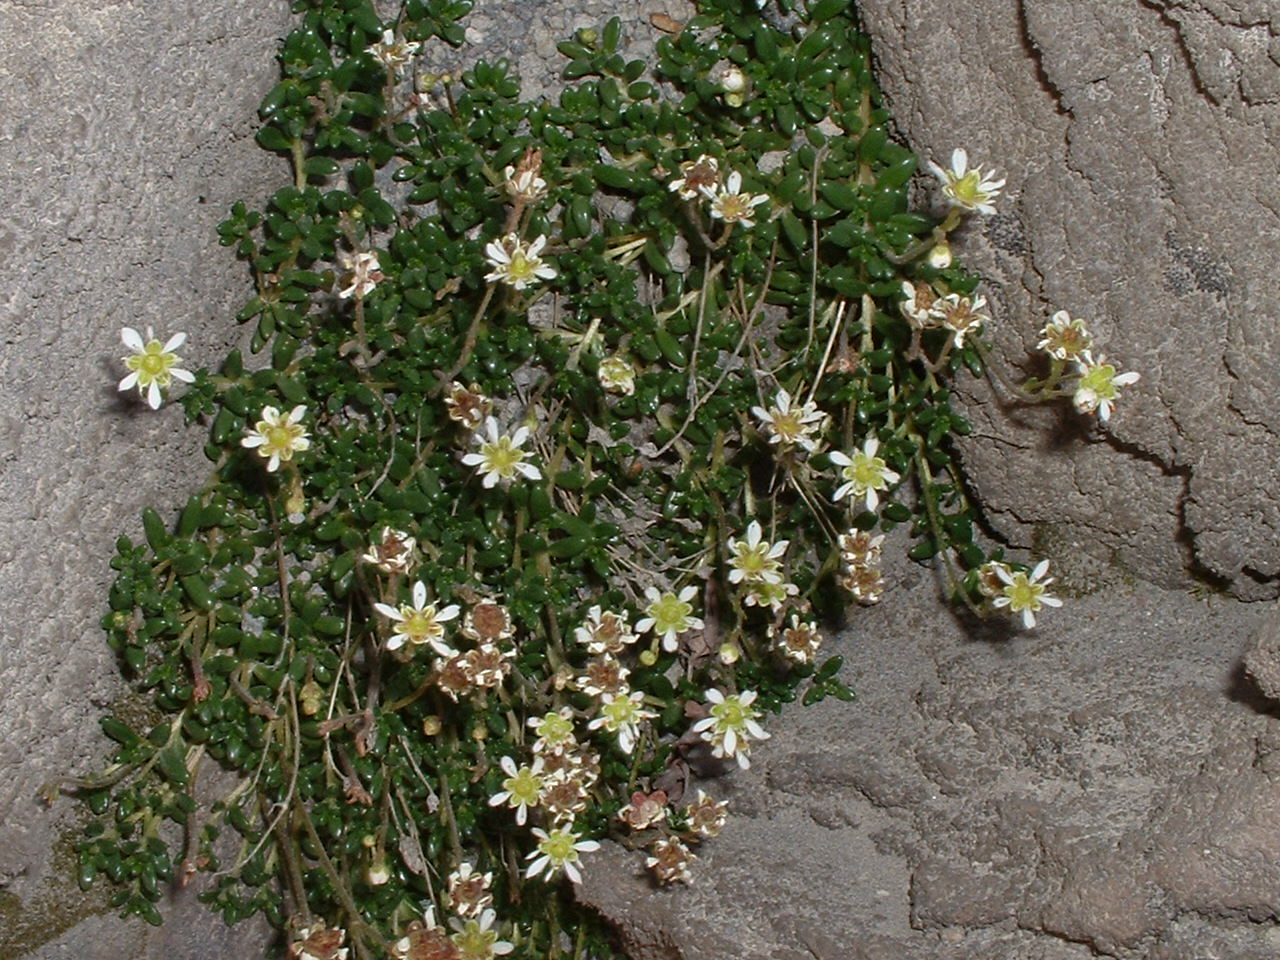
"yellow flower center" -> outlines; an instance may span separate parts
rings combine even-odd
[[[859,451],[851,457],[852,463],[843,469],[843,476],[845,480],[850,481],[862,489],[879,489],[885,486],[883,475],[886,465],[884,460],[878,457],[871,457]]]
[[[687,618],[692,612],[692,606],[688,603],[679,599],[677,595],[669,593],[664,595],[650,606],[648,613],[654,619],[656,630],[660,633],[665,633],[669,631],[682,632],[687,626]]]
[[[502,787],[509,792],[516,803],[532,806],[537,805],[542,786],[542,778],[532,772],[531,768],[526,767],[518,770],[516,776],[505,780]]]
[[[980,189],[981,178],[976,170],[967,172],[964,176],[953,180],[951,184],[951,194],[960,204],[966,207],[975,207],[988,199],[988,194]]]
[[[553,862],[560,864],[576,859],[573,836],[565,831],[553,831],[548,835],[547,839],[541,842],[539,846],[542,853],[550,857]]]
[[[727,194],[720,197],[718,206],[722,219],[729,222],[739,221],[747,218],[752,209],[748,195],[732,194]]]
[[[742,705],[738,696],[734,695],[725,699],[723,703],[717,704],[712,707],[710,712],[716,719],[715,727],[717,731],[724,732],[730,729],[740,729],[745,726],[748,715],[746,708]]]
[[[486,443],[482,445],[481,453],[485,459],[485,465],[488,471],[497,473],[504,478],[510,478],[514,476],[516,467],[524,458],[524,452],[518,448],[513,446],[509,437],[501,437],[497,443]]]
[[[401,613],[405,618],[400,629],[415,643],[422,643],[434,635],[443,635],[443,630],[436,621],[436,610],[429,606],[422,610],[406,607],[401,607]]]
[[[507,268],[507,272],[512,281],[526,281],[532,278],[540,262],[535,259],[531,261],[522,250],[516,250],[511,256],[510,262]]]
[[[1079,388],[1092,392],[1096,396],[1101,399],[1111,400],[1117,398],[1117,391],[1113,381],[1115,376],[1115,367],[1110,364],[1100,364],[1089,369],[1087,373],[1081,377]]]
[[[1029,581],[1025,573],[1018,572],[1013,578],[1013,583],[1005,586],[1004,593],[1010,599],[1009,607],[1012,612],[1019,612],[1030,609],[1033,613],[1039,611],[1042,607],[1041,597],[1046,589],[1040,584]]]

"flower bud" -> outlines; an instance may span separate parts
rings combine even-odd
[[[948,243],[943,242],[934,246],[929,252],[927,256],[927,263],[932,267],[939,270],[944,269],[950,266],[952,262],[952,254],[951,249]]]

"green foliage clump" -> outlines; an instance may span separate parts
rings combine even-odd
[[[300,22],[281,47],[282,78],[263,103],[260,145],[289,157],[295,178],[257,211],[240,202],[220,228],[221,239],[252,267],[258,291],[238,317],[255,325],[250,359],[233,352],[216,372],[200,371],[182,400],[190,419],[207,421],[213,476],[170,525],[148,510],[143,544],[120,538],[106,626],[114,649],[157,709],[151,729],[103,720],[119,749],[104,775],[81,786],[97,818],[81,847],[82,883],[102,874],[121,884],[115,904],[155,922],[163,885],[205,870],[216,880],[208,899],[232,922],[259,912],[294,934],[293,955],[318,957],[340,927],[356,957],[405,956],[407,937],[453,936],[457,951],[509,941],[517,957],[606,955],[609,941],[545,878],[576,869],[574,842],[612,838],[648,850],[658,880],[680,879],[691,844],[716,831],[720,809],[680,795],[693,774],[746,763],[763,714],[793,700],[853,695],[838,678],[840,660],[817,657],[822,629],[880,594],[877,529],[911,523],[916,560],[944,554],[959,595],[979,598],[976,570],[983,562],[948,441],[970,427],[951,407],[947,376],[982,365],[971,329],[912,323],[900,308],[904,280],[960,303],[977,281],[946,258],[924,258],[956,224],[910,209],[907,188],[919,161],[895,141],[846,0],[780,4],[769,19],[743,0],[702,0],[697,17],[659,42],[654,67],[624,57],[618,20],[561,44],[568,84],[556,102],[524,102],[505,62],[475,64],[457,77],[412,72],[417,44],[461,44],[466,2],[406,0],[398,20],[384,24],[368,0],[297,0]],[[230,793],[202,804],[198,787],[210,763],[239,775]],[[490,890],[460,909],[447,878],[469,868]],[[516,811],[521,777],[536,780],[535,801]],[[566,717],[572,733],[557,744],[547,717]],[[182,826],[173,851],[163,821]]]

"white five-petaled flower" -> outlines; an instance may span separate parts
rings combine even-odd
[[[867,510],[874,511],[879,503],[878,491],[883,490],[900,479],[899,474],[889,469],[885,461],[876,455],[879,445],[878,438],[870,437],[865,441],[861,451],[856,451],[850,456],[835,450],[829,455],[832,462],[842,467],[841,477],[845,482],[835,492],[832,499],[837,502],[847,496],[864,498]]]
[[[543,774],[544,761],[542,757],[536,757],[531,765],[527,765],[517,768],[513,759],[508,756],[503,756],[500,761],[501,768],[508,776],[502,783],[502,790],[489,798],[489,806],[505,804],[516,810],[516,822],[523,826],[526,821],[528,807],[537,807],[545,782]]]
[[[1083,319],[1070,317],[1066,310],[1056,312],[1041,331],[1041,339],[1037,344],[1037,348],[1046,352],[1055,360],[1090,362],[1093,343],[1092,336]]]
[[[1118,387],[1130,385],[1140,379],[1140,374],[1132,371],[1117,375],[1114,365],[1106,362],[1105,357],[1100,357],[1096,363],[1089,360],[1077,364],[1080,378],[1075,389],[1073,399],[1075,408],[1082,413],[1097,412],[1100,419],[1105,422],[1109,419],[1113,403],[1118,398]]]
[[[789,626],[782,630],[780,636],[775,639],[775,648],[787,659],[800,664],[812,662],[823,639],[817,623],[813,621],[800,621],[798,614],[792,613]]]
[[[686,161],[680,164],[681,177],[670,181],[669,190],[677,193],[681,199],[692,200],[703,194],[714,198],[714,192],[720,181],[718,161],[715,157],[703,154],[695,161]]]
[[[982,311],[987,302],[984,296],[962,297],[954,292],[935,300],[930,312],[940,326],[952,331],[956,348],[962,348],[967,335],[979,332],[984,325],[990,321],[990,317]]]
[[[900,305],[901,312],[914,326],[924,329],[937,326],[938,318],[932,313],[932,309],[939,297],[930,284],[923,282],[917,286],[905,280],[900,285],[905,298]]]
[[[742,177],[738,171],[733,171],[729,175],[724,186],[714,191],[706,187],[701,188],[704,194],[711,202],[710,211],[712,217],[730,223],[741,223],[745,228],[754,226],[753,214],[754,208],[768,202],[770,198],[766,195],[754,195],[741,193]]]
[[[600,362],[598,370],[598,378],[600,383],[607,391],[629,396],[634,394],[635,386],[635,370],[632,364],[619,354],[614,354],[605,358]]]
[[[730,572],[727,577],[732,584],[745,581],[749,583],[760,582],[780,583],[782,579],[780,559],[785,553],[790,541],[784,540],[772,544],[762,539],[762,528],[758,521],[753,520],[748,526],[745,540],[731,538],[728,542]]]
[[[557,752],[570,748],[576,743],[571,708],[566,706],[557,711],[550,711],[540,717],[530,717],[525,724],[532,729],[538,738],[533,745],[534,752],[540,754]]]
[[[463,920],[456,918],[450,918],[450,925],[455,931],[450,938],[458,951],[459,960],[492,960],[496,957],[507,955],[515,949],[512,943],[499,939],[499,934],[493,927],[497,913],[491,909],[485,909],[479,916]]]
[[[991,601],[995,608],[1007,608],[1011,614],[1020,614],[1025,628],[1035,627],[1035,615],[1043,606],[1061,607],[1062,601],[1046,593],[1044,588],[1053,581],[1052,577],[1044,578],[1050,562],[1046,559],[1037,564],[1029,576],[1024,572],[1013,572],[1003,564],[995,567],[995,572],[1005,584],[1002,593]]]
[[[538,840],[537,848],[528,854],[527,859],[532,861],[526,872],[526,877],[531,878],[544,873],[548,881],[561,870],[575,883],[581,883],[581,876],[577,866],[580,861],[579,853],[599,850],[599,842],[592,840],[579,840],[579,834],[572,832],[572,823],[562,827],[558,827],[548,832],[535,827],[532,832]]]
[[[407,41],[391,29],[385,29],[382,34],[380,42],[373,44],[368,48],[370,53],[385,67],[394,73],[410,61],[421,50],[421,43],[417,41]]]
[[[756,691],[746,691],[726,697],[717,689],[706,690],[706,698],[711,704],[708,716],[694,724],[693,731],[701,734],[703,739],[711,744],[713,754],[718,757],[733,757],[743,770],[750,766],[749,756],[750,739],[764,740],[770,737],[755,720],[760,713],[751,706],[757,696]]]
[[[993,174],[987,175],[980,166],[969,167],[967,152],[962,148],[953,151],[950,169],[944,169],[934,162],[929,162],[930,169],[942,184],[943,192],[953,206],[987,215],[994,214],[995,209],[991,202],[998,196],[1006,181],[1002,179],[996,180]]]
[[[692,629],[702,629],[705,623],[699,618],[692,616],[693,608],[690,602],[696,595],[698,589],[691,585],[683,588],[678,595],[670,591],[662,592],[654,587],[647,587],[645,593],[650,602],[645,611],[646,616],[636,622],[636,630],[640,633],[653,631],[662,638],[662,648],[668,652],[674,652],[678,646],[678,635]]]
[[[743,600],[744,605],[763,608],[767,607],[774,612],[780,611],[789,598],[795,596],[800,592],[797,585],[793,583],[780,581],[776,583],[764,580],[743,584],[748,588]]]
[[[347,285],[338,291],[338,297],[344,299],[354,297],[361,299],[374,290],[378,282],[384,279],[384,275],[380,272],[380,262],[377,254],[371,251],[350,253],[341,250],[337,256],[344,271],[343,277]]]
[[[780,388],[775,397],[772,406],[767,409],[759,406],[752,407],[752,413],[763,425],[769,436],[769,444],[776,444],[785,449],[795,446],[799,446],[811,453],[817,449],[818,443],[817,437],[825,427],[828,417],[811,401],[801,404],[796,404],[787,390]]]
[[[527,453],[521,448],[530,435],[529,429],[522,425],[510,435],[499,435],[496,418],[488,417],[485,423],[485,432],[475,434],[474,441],[478,447],[478,451],[464,455],[461,460],[465,465],[478,467],[483,476],[482,486],[490,489],[502,481],[510,481],[518,474],[530,480],[541,479],[542,475],[539,469],[526,461]]]
[[[387,640],[387,650],[396,650],[407,642],[415,646],[428,644],[441,656],[452,657],[458,652],[445,642],[443,623],[455,619],[459,614],[459,607],[453,603],[439,610],[434,604],[428,604],[426,586],[420,581],[415,583],[412,592],[413,605],[401,604],[398,608],[382,603],[375,603],[374,607],[380,613],[398,623],[397,631]]]
[[[499,240],[492,241],[485,246],[485,254],[493,271],[484,278],[489,281],[500,281],[520,291],[540,280],[549,280],[557,277],[557,271],[543,261],[539,256],[547,241],[546,236],[541,235],[526,245],[515,233],[509,233]]]
[[[162,401],[161,389],[169,386],[174,378],[189,384],[195,380],[194,374],[177,366],[182,360],[174,352],[184,344],[186,339],[186,333],[175,334],[162,344],[154,335],[152,328],[148,327],[145,341],[138,331],[128,326],[121,330],[121,341],[133,352],[122,359],[130,373],[119,382],[118,389],[123,392],[136,386],[152,409],[158,409]]]
[[[617,735],[619,745],[624,753],[630,754],[634,748],[639,732],[639,726],[644,720],[654,718],[657,714],[642,707],[644,694],[640,690],[616,695],[604,694],[600,714],[588,723],[588,729],[602,728]]]
[[[259,455],[268,461],[267,472],[275,472],[281,463],[292,460],[294,453],[308,450],[311,444],[305,428],[300,424],[306,412],[306,405],[296,405],[286,417],[274,406],[264,407],[260,419],[241,441],[243,447],[257,450]]]

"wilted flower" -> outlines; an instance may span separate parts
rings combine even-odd
[[[848,565],[874,565],[878,563],[881,555],[881,547],[884,540],[884,534],[873,535],[867,531],[854,528],[841,535],[838,541],[838,546],[843,562]]]
[[[436,924],[434,906],[428,906],[426,914],[426,922],[415,920],[408,925],[405,935],[389,945],[389,953],[392,960],[461,960],[461,955],[444,928]]]
[[[686,161],[680,164],[681,177],[672,181],[669,185],[670,190],[677,193],[682,199],[691,200],[701,195],[714,196],[714,192],[720,182],[718,161],[714,156],[702,155],[695,161]]]
[[[346,935],[343,929],[329,927],[321,921],[299,930],[289,948],[289,957],[293,960],[346,960],[350,950],[342,945]]]
[[[480,875],[470,862],[464,862],[448,876],[448,888],[449,906],[453,913],[462,917],[476,917],[494,901],[490,889],[493,875],[490,871]]]
[[[627,692],[627,681],[630,671],[611,655],[603,655],[588,662],[583,675],[579,678],[577,683],[579,690],[592,696],[615,695]]]
[[[838,501],[847,496],[864,498],[867,510],[874,511],[879,503],[878,491],[883,490],[900,479],[899,474],[889,469],[885,461],[877,456],[879,440],[868,436],[861,451],[855,451],[851,456],[835,450],[829,454],[832,462],[842,467],[841,477],[845,482],[833,494],[833,501]]]
[[[638,635],[630,632],[630,626],[626,614],[603,610],[598,606],[593,606],[589,609],[587,622],[575,629],[575,639],[593,654],[617,654],[638,639]]]
[[[990,321],[989,315],[980,311],[986,306],[985,296],[963,297],[953,293],[940,298],[934,302],[930,312],[937,320],[939,325],[953,332],[956,348],[962,348],[967,335],[979,332],[984,325]]]
[[[511,198],[525,204],[535,202],[546,194],[547,184],[539,175],[541,167],[541,151],[529,146],[517,167],[508,166],[504,169],[505,188]]]
[[[803,664],[812,662],[823,639],[816,622],[810,621],[800,621],[798,615],[793,613],[790,619],[790,625],[782,630],[775,642],[775,647],[788,659],[797,663]]]
[[[577,866],[580,861],[579,853],[599,850],[599,843],[593,840],[579,841],[579,834],[572,832],[570,824],[547,832],[535,827],[533,832],[538,841],[536,849],[528,854],[527,859],[533,861],[527,869],[526,876],[530,878],[543,874],[548,881],[562,870],[574,883],[581,883],[581,876]]]
[[[1050,564],[1047,559],[1038,563],[1029,576],[1021,571],[1013,573],[1006,567],[997,568],[997,574],[1005,583],[1002,594],[994,598],[992,605],[997,608],[1007,608],[1011,614],[1020,614],[1025,628],[1035,627],[1035,613],[1041,610],[1043,606],[1061,607],[1062,601],[1045,593],[1045,587],[1053,581],[1053,577],[1043,578]]]
[[[381,40],[368,48],[375,59],[390,71],[396,73],[416,55],[421,48],[421,43],[416,41],[408,41],[391,29],[387,29],[382,32]]]
[[[519,291],[541,280],[549,280],[557,277],[557,271],[542,261],[539,255],[548,240],[543,234],[526,245],[515,233],[505,235],[500,241],[492,241],[485,246],[485,254],[493,271],[484,278],[490,281],[500,281]]]
[[[904,279],[900,285],[905,298],[900,304],[900,309],[903,314],[914,326],[925,329],[937,326],[938,318],[932,313],[932,309],[938,298],[932,286],[927,283],[915,285]]]
[[[515,651],[511,649],[503,650],[493,643],[486,642],[462,655],[463,668],[470,683],[477,689],[496,688],[511,671],[510,660],[514,658]]]
[[[1056,360],[1089,362],[1094,340],[1083,319],[1070,317],[1067,311],[1057,311],[1041,331],[1041,339],[1037,345],[1037,349],[1043,350]]]
[[[993,175],[986,175],[981,167],[969,168],[967,152],[959,148],[953,151],[950,169],[945,170],[930,160],[929,167],[942,184],[943,192],[953,206],[987,215],[996,213],[992,202],[998,195],[1005,183],[1004,179],[995,180]]]
[[[146,340],[133,328],[126,327],[121,330],[121,340],[133,352],[122,360],[131,372],[118,383],[118,390],[123,391],[136,387],[152,409],[158,409],[162,401],[161,388],[168,388],[174,378],[187,383],[193,382],[195,378],[193,374],[177,365],[183,361],[173,352],[185,344],[186,333],[175,334],[162,344],[154,335],[152,328],[148,327]]]
[[[677,594],[669,591],[661,593],[656,587],[647,587],[645,593],[650,602],[646,610],[646,616],[637,622],[636,629],[641,633],[652,631],[662,638],[662,648],[668,652],[674,652],[678,646],[678,635],[692,629],[703,629],[705,623],[699,618],[692,616],[693,608],[689,602],[697,593],[695,586],[686,586]]]
[[[254,429],[246,431],[246,436],[240,441],[243,447],[257,450],[260,456],[268,460],[267,472],[275,472],[281,463],[292,460],[294,453],[308,450],[311,444],[306,430],[300,423],[306,412],[306,405],[296,405],[286,418],[273,406],[265,407]]]
[[[792,446],[799,446],[812,453],[817,449],[817,437],[826,425],[827,415],[819,410],[814,402],[810,401],[796,406],[787,390],[779,388],[772,406],[767,409],[759,406],[752,407],[752,414],[762,422],[769,437],[769,442],[786,449]]]
[[[416,558],[416,539],[403,532],[387,527],[383,527],[379,541],[370,546],[369,550],[360,559],[374,565],[384,572],[390,574],[406,573],[412,566]]]
[[[1007,565],[997,560],[990,560],[977,569],[977,585],[980,592],[987,598],[995,598],[1003,593],[1006,582],[1006,576],[1012,576],[1012,569]]]
[[[680,882],[688,883],[692,879],[690,868],[696,857],[680,840],[672,838],[656,840],[650,848],[651,855],[646,858],[646,867],[650,869],[661,884]]]
[[[880,601],[886,584],[880,570],[873,566],[859,564],[849,566],[838,578],[839,584],[849,591],[857,602],[867,605],[874,605]]]
[[[1140,374],[1132,371],[1117,375],[1115,367],[1100,357],[1097,363],[1087,362],[1077,364],[1080,377],[1075,389],[1073,400],[1076,410],[1082,413],[1098,413],[1100,420],[1105,422],[1109,419],[1113,404],[1118,396],[1118,388],[1132,384],[1140,379]]]
[[[790,541],[784,540],[772,544],[762,539],[762,528],[758,521],[752,520],[748,526],[745,540],[730,538],[728,544],[730,572],[727,577],[731,583],[745,582],[749,583],[762,582],[779,583],[782,579],[780,559],[785,553]]]
[[[548,780],[540,797],[540,805],[555,823],[568,823],[573,821],[577,815],[586,809],[588,794],[586,787],[577,777],[564,776]]]
[[[541,479],[542,475],[538,468],[524,461],[528,454],[521,448],[530,435],[529,429],[522,425],[511,435],[499,435],[497,422],[492,416],[486,419],[485,433],[477,433],[474,439],[479,451],[462,456],[463,465],[478,466],[483,476],[482,484],[486,489],[496,486],[499,481],[510,481],[518,474],[530,480]]]
[[[480,392],[479,386],[475,384],[465,388],[461,383],[453,382],[449,394],[445,401],[449,418],[472,430],[478,430],[488,417],[492,407],[492,400]]]
[[[734,171],[729,174],[726,185],[714,192],[703,187],[703,193],[711,200],[710,211],[712,217],[730,223],[740,223],[745,227],[753,227],[755,221],[751,219],[755,207],[767,203],[770,198],[766,195],[741,194],[742,178],[740,172]]]
[[[387,641],[387,650],[395,650],[407,642],[415,646],[427,644],[443,657],[453,657],[457,652],[444,641],[444,623],[457,617],[459,613],[459,606],[451,604],[439,610],[432,604],[428,604],[426,586],[421,582],[416,582],[412,590],[412,605],[402,604],[397,608],[380,602],[374,604],[375,609],[398,624],[397,631]]]
[[[718,835],[727,821],[727,802],[714,800],[699,787],[696,800],[685,807],[685,813],[691,831],[704,838],[710,838]]]
[[[457,703],[461,698],[474,692],[468,658],[465,654],[456,654],[437,665],[434,681],[438,687]]]
[[[657,790],[649,794],[639,790],[633,793],[628,804],[619,811],[619,819],[634,831],[642,830],[666,820],[668,796],[664,790]]]
[[[692,729],[711,745],[713,754],[718,757],[734,757],[742,769],[750,767],[749,757],[750,737],[761,741],[770,737],[755,720],[760,713],[750,706],[757,697],[756,691],[746,691],[726,697],[718,690],[713,688],[706,691],[706,696],[711,705],[708,716],[695,723]]]
[[[619,354],[614,354],[600,361],[598,372],[598,380],[605,389],[611,392],[629,396],[634,395],[635,385],[635,369],[626,359]]]
[[[505,606],[491,599],[484,599],[475,604],[466,614],[461,631],[464,636],[471,640],[485,642],[495,642],[509,639],[514,633],[510,614]]]
[[[496,806],[506,804],[516,810],[516,823],[523,826],[526,821],[528,807],[538,805],[545,781],[542,775],[544,760],[540,757],[535,757],[532,764],[517,768],[513,759],[509,756],[503,756],[500,760],[500,767],[508,776],[502,783],[502,790],[489,798],[489,806]]]
[[[338,253],[338,258],[345,272],[344,277],[347,285],[338,291],[338,296],[344,299],[353,297],[362,298],[374,290],[378,282],[386,278],[380,271],[380,263],[377,254],[373,252],[357,252],[353,254],[343,251]]]

